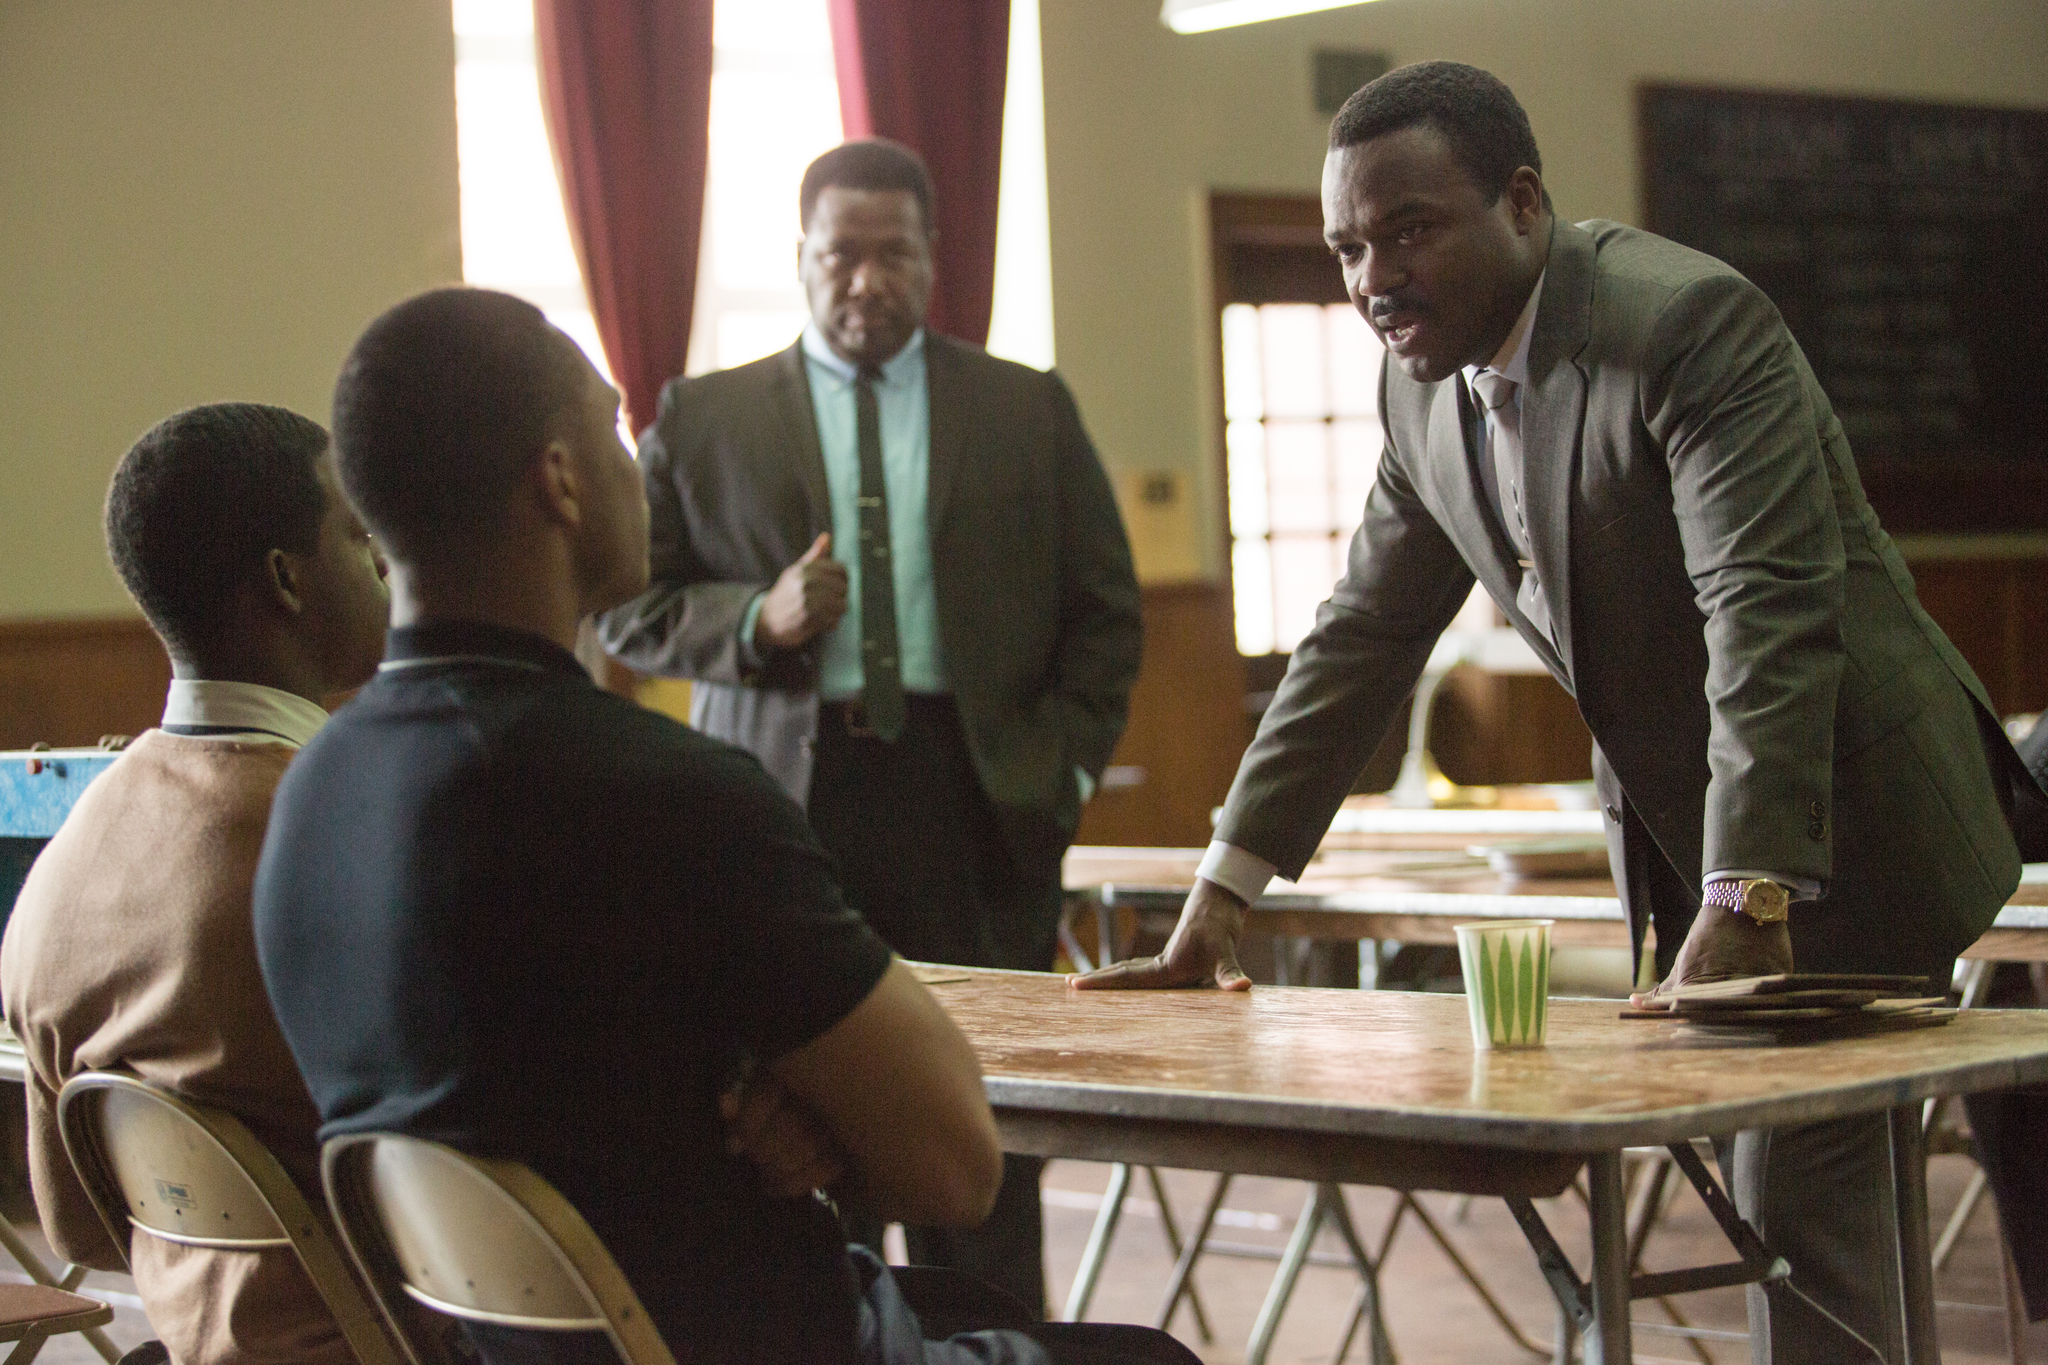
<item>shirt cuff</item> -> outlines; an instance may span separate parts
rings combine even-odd
[[[1816,900],[1821,896],[1821,884],[1812,879],[1771,872],[1745,869],[1722,869],[1708,874],[1702,879],[1704,883],[1734,880],[1769,880],[1787,888],[1792,894],[1792,900]]]
[[[755,635],[758,619],[763,607],[766,591],[755,594],[746,608],[740,623],[738,634],[741,658],[744,664],[750,668],[760,668],[766,663],[755,645]]]
[[[1277,873],[1275,865],[1241,848],[1222,841],[1213,841],[1208,847],[1197,870],[1197,875],[1213,882],[1240,898],[1249,905],[1257,900]]]
[[[1076,777],[1080,803],[1084,805],[1092,798],[1097,786],[1096,779],[1087,772],[1085,768],[1075,765],[1074,772]]]

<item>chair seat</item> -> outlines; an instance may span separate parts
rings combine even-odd
[[[102,1301],[49,1286],[30,1284],[0,1283],[0,1341],[17,1340],[34,1329],[53,1335],[104,1325],[112,1320],[113,1308]]]

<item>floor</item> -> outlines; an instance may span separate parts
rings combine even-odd
[[[1388,1327],[1400,1365],[1528,1365],[1542,1357],[1515,1344],[1420,1226],[1404,1217],[1383,1276]],[[1548,1346],[1555,1313],[1528,1249],[1502,1203],[1478,1199],[1462,1210],[1449,1196],[1423,1195],[1419,1199],[1460,1253],[1492,1289],[1512,1322],[1530,1340]],[[1988,1199],[1978,1207],[1937,1285],[1943,1358],[1947,1365],[2004,1365],[2006,1354],[2000,1296],[1995,1221]],[[1089,1316],[1092,1320],[1152,1322],[1171,1264],[1158,1203],[1142,1180],[1134,1187]],[[1210,1331],[1205,1341],[1185,1304],[1171,1328],[1211,1365],[1237,1365],[1273,1271],[1271,1262],[1214,1256],[1201,1263],[1194,1277]],[[1269,1358],[1276,1365],[1331,1361],[1355,1298],[1358,1281],[1348,1268],[1312,1265],[1303,1276]],[[1048,1270],[1055,1307],[1065,1302],[1109,1172],[1103,1164],[1052,1162],[1045,1181]],[[1307,1188],[1295,1182],[1242,1177],[1232,1183],[1215,1236],[1230,1243],[1275,1251],[1287,1241]],[[1688,1187],[1674,1200],[1644,1259],[1652,1270],[1727,1258],[1727,1246]],[[1733,1365],[1747,1360],[1746,1344],[1716,1340],[1700,1343],[1697,1354],[1680,1338],[1640,1330],[1636,1338],[1637,1360]],[[95,1274],[85,1288],[115,1302],[116,1319],[107,1334],[124,1349],[150,1335],[126,1277]],[[1740,1290],[1689,1295],[1679,1307],[1695,1325],[1738,1333],[1746,1327]],[[1215,1178],[1202,1172],[1163,1172],[1167,1201],[1182,1229],[1195,1220]],[[1929,1170],[1936,1232],[1954,1205],[1971,1169],[1962,1157],[1937,1157]],[[1356,1188],[1347,1193],[1354,1221],[1370,1245],[1382,1238],[1394,1197],[1386,1191]],[[1583,1267],[1586,1245],[1584,1210],[1569,1196],[1543,1205],[1546,1220]],[[97,1365],[98,1357],[76,1336],[53,1340],[38,1358],[49,1365]],[[2028,1332],[2028,1359],[2048,1362],[2048,1323]],[[1638,1322],[1668,1321],[1653,1304],[1641,1304]],[[1343,1359],[1357,1363],[1368,1358],[1361,1334]],[[1317,1251],[1337,1255],[1341,1245],[1326,1232]],[[29,1226],[21,1230],[45,1252],[40,1236]]]
[[[1389,1332],[1400,1365],[1522,1365],[1543,1358],[1515,1343],[1420,1225],[1404,1218],[1381,1277]],[[1427,1193],[1418,1200],[1493,1293],[1522,1335],[1549,1350],[1555,1311],[1528,1247],[1504,1205],[1498,1200],[1461,1201]],[[1940,1336],[1946,1365],[2004,1365],[2007,1359],[2001,1285],[1994,1215],[1988,1198],[1981,1201],[1937,1282]],[[1141,1183],[1134,1186],[1089,1318],[1151,1323],[1172,1266],[1156,1201]],[[1274,1268],[1265,1261],[1206,1259],[1194,1274],[1211,1333],[1204,1341],[1185,1304],[1170,1327],[1210,1365],[1238,1365]],[[1358,1280],[1348,1267],[1308,1268],[1268,1356],[1273,1365],[1331,1361],[1354,1304]],[[1093,1163],[1057,1162],[1049,1168],[1046,1184],[1048,1267],[1054,1305],[1064,1304],[1110,1168]],[[1275,1250],[1285,1243],[1307,1189],[1297,1182],[1245,1178],[1232,1183],[1218,1235],[1238,1243]],[[1683,1187],[1645,1252],[1645,1268],[1663,1269],[1728,1260],[1728,1246],[1690,1186]],[[1637,1331],[1636,1359],[1736,1365],[1749,1359],[1746,1341],[1704,1341],[1696,1354],[1682,1337]],[[1721,1290],[1686,1296],[1677,1307],[1696,1326],[1740,1334],[1747,1328],[1742,1290]],[[1930,1202],[1938,1235],[1973,1168],[1964,1157],[1936,1157],[1930,1166]],[[1570,1195],[1538,1204],[1559,1240],[1583,1269],[1588,1245],[1585,1209]],[[1180,1229],[1197,1219],[1214,1176],[1168,1171],[1163,1183]],[[1348,1190],[1353,1220],[1370,1247],[1378,1244],[1395,1198],[1386,1190]],[[2029,1329],[2027,1359],[2048,1362],[2048,1322]],[[1642,1303],[1635,1310],[1638,1323],[1669,1323],[1655,1304]],[[1343,1358],[1357,1363],[1368,1359],[1362,1331]],[[1341,1242],[1325,1231],[1317,1250],[1341,1255]]]

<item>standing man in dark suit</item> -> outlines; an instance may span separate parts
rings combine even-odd
[[[1107,480],[1061,380],[924,329],[933,276],[932,188],[921,160],[891,141],[842,144],[810,165],[802,182],[800,268],[813,319],[789,351],[727,371],[671,382],[639,450],[652,516],[652,586],[601,622],[606,647],[635,668],[693,679],[692,724],[754,752],[800,803],[838,865],[846,898],[906,958],[1047,971],[1054,962],[1061,864],[1084,802],[1122,731],[1140,654],[1139,596],[1127,543]],[[994,1216],[976,1232],[908,1229],[912,1261],[970,1270],[1044,1312],[1038,1162],[1012,1156]]]
[[[1472,67],[1432,62],[1396,71],[1357,92],[1335,119],[1323,180],[1325,233],[1353,300],[1389,348],[1380,390],[1385,450],[1345,574],[1299,648],[1239,772],[1178,928],[1158,959],[1108,968],[1083,986],[1247,985],[1233,954],[1245,907],[1274,873],[1297,877],[1476,576],[1577,702],[1592,732],[1612,866],[1638,939],[1654,924],[1658,967],[1670,984],[1790,970],[1911,972],[1945,989],[1955,956],[1986,928],[2019,879],[2009,819],[2016,801],[2041,798],[1992,718],[1981,684],[1917,602],[1910,575],[1865,499],[1843,429],[1775,307],[1744,278],[1712,258],[1613,222],[1562,223],[1552,213],[1527,117],[1504,84]],[[1751,1291],[1752,1345],[1758,1362],[1899,1360],[1900,1320],[1883,1117],[1742,1134],[1726,1157],[1738,1203],[1794,1268],[1790,1290]],[[1869,1343],[1859,1346],[1812,1307],[1816,1302]]]

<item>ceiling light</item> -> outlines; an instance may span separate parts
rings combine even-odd
[[[1162,24],[1178,33],[1196,33],[1338,8],[1362,3],[1366,0],[1164,0],[1160,16]]]

